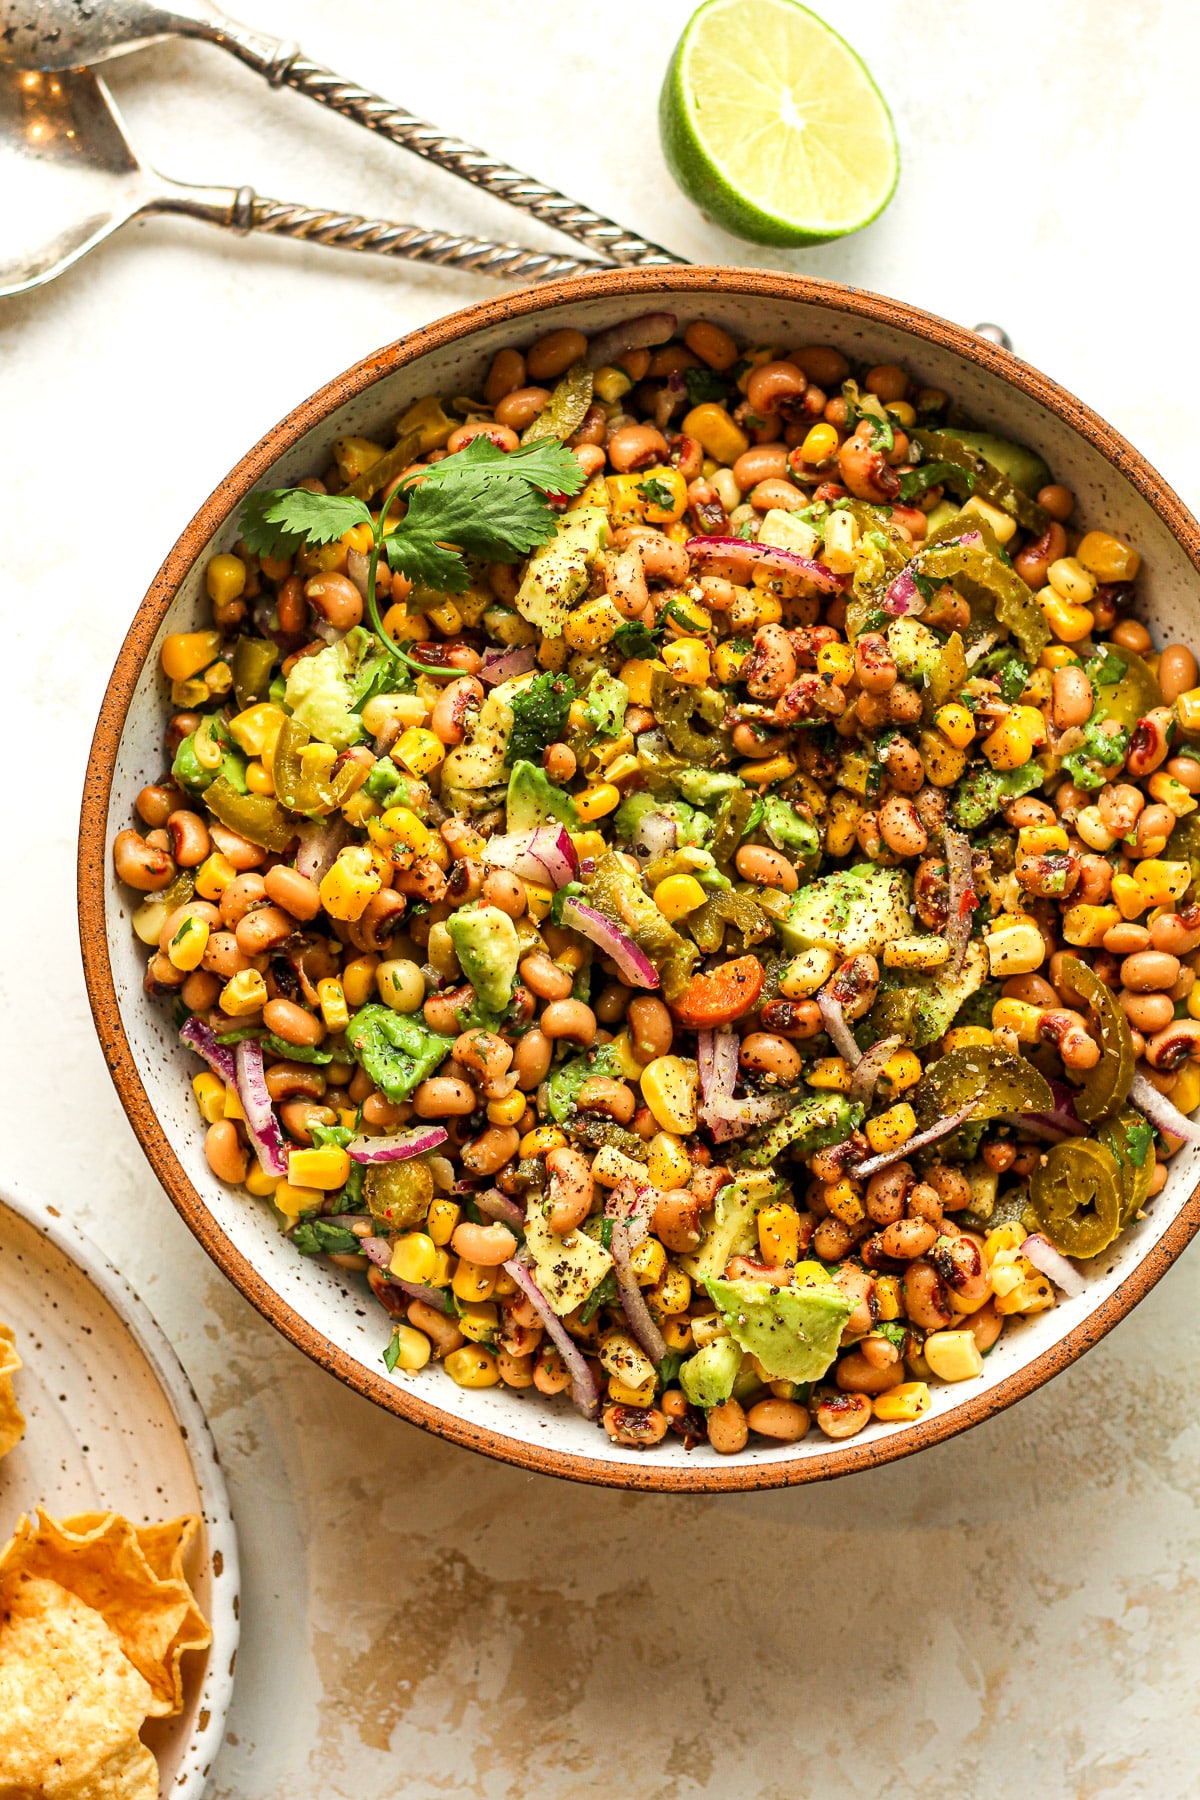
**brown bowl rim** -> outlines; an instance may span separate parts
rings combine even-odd
[[[520,321],[549,307],[607,296],[718,292],[798,301],[900,329],[957,353],[1035,400],[1084,438],[1146,500],[1200,572],[1200,525],[1158,472],[1114,429],[1077,398],[1030,365],[973,332],[906,303],[838,283],[756,269],[683,266],[669,270],[614,269],[472,304],[381,348],[329,382],[295,408],[244,456],[207,499],[167,554],[122,643],[104,698],[92,743],[83,790],[77,875],[80,942],[88,996],[100,1044],[124,1110],[161,1186],[208,1255],[265,1319],[320,1366],[383,1408],[449,1441],[525,1469],[601,1486],[704,1494],[772,1488],[829,1479],[889,1463],[973,1428],[1032,1392],[1091,1348],[1151,1290],[1200,1228],[1200,1184],[1153,1248],[1096,1312],[1024,1368],[948,1414],[930,1417],[878,1439],[856,1440],[790,1461],[659,1464],[650,1456],[633,1463],[613,1463],[519,1439],[454,1417],[416,1394],[395,1386],[330,1341],[272,1288],[223,1233],[177,1158],[149,1102],[124,1031],[107,946],[105,905],[106,821],[117,751],[137,679],[161,622],[198,555],[270,465],[332,411],[422,355],[503,320]]]

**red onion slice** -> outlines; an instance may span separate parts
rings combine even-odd
[[[647,988],[656,988],[661,984],[658,972],[645,954],[630,937],[598,910],[573,898],[564,901],[562,909],[563,923],[582,934],[615,962],[623,979],[635,985]]]
[[[746,1097],[741,1099],[717,1097],[701,1110],[701,1116],[715,1142],[720,1143],[743,1136],[749,1131],[763,1124],[772,1122],[786,1111],[791,1103],[789,1096],[782,1094]]]
[[[880,604],[883,611],[895,617],[917,615],[925,610],[926,603],[917,586],[912,566],[906,566],[895,578],[888,588]]]
[[[1019,1246],[1020,1254],[1024,1256],[1044,1275],[1070,1297],[1075,1297],[1084,1291],[1087,1283],[1082,1275],[1053,1245],[1042,1233],[1035,1233],[1026,1237]]]
[[[475,1206],[483,1217],[500,1222],[522,1235],[525,1228],[525,1213],[515,1202],[497,1189],[493,1188],[476,1193],[473,1197]]]
[[[179,1032],[181,1041],[203,1058],[215,1075],[228,1086],[235,1087],[237,1079],[234,1053],[231,1047],[218,1043],[214,1031],[196,1015],[191,1015]]]
[[[483,860],[491,865],[507,869],[524,879],[556,890],[574,879],[578,869],[578,858],[566,827],[557,824],[539,826],[532,830],[493,836],[484,847]]]
[[[628,1229],[623,1221],[615,1218],[612,1222],[611,1245],[615,1276],[623,1311],[632,1334],[657,1370],[667,1353],[665,1342],[634,1276],[630,1263],[631,1247]]]
[[[296,870],[315,884],[319,883],[336,859],[339,851],[350,839],[350,828],[340,813],[305,828],[300,833],[296,856]]]
[[[527,1265],[514,1257],[502,1265],[533,1304],[560,1354],[571,1377],[571,1394],[573,1402],[586,1419],[594,1420],[600,1408],[600,1392],[594,1376],[580,1348],[574,1341],[538,1286]]]
[[[484,653],[481,666],[478,672],[480,681],[487,686],[495,686],[528,672],[536,666],[537,652],[536,646],[530,645],[503,650],[489,647]]]
[[[361,1239],[359,1247],[377,1267],[386,1269],[390,1264],[393,1247],[389,1240],[378,1236],[370,1235]]]
[[[640,820],[630,841],[631,847],[637,854],[653,859],[666,855],[677,846],[678,828],[675,822],[663,813],[651,812]]]
[[[972,855],[969,841],[963,833],[946,827],[943,837],[947,863],[948,887],[948,912],[945,936],[951,947],[951,954],[946,967],[950,979],[957,979],[961,973],[971,935],[972,920],[978,901],[973,885]]]
[[[844,1015],[842,1005],[825,989],[818,994],[817,1003],[827,1033],[839,1053],[852,1068],[856,1068],[863,1057]]]
[[[442,1290],[425,1284],[405,1280],[392,1276],[385,1286],[390,1289],[398,1289],[409,1298],[426,1304],[443,1313],[450,1311],[450,1304]]]
[[[447,1131],[439,1125],[426,1125],[409,1132],[376,1137],[364,1136],[352,1138],[346,1146],[348,1155],[354,1162],[366,1165],[380,1164],[406,1160],[437,1148],[447,1140]]]
[[[849,1172],[856,1178],[868,1177],[896,1161],[904,1159],[913,1152],[950,1135],[970,1116],[975,1103],[953,1113],[925,1131],[917,1134],[896,1149],[865,1160]]]
[[[903,1041],[898,1034],[879,1041],[863,1054],[854,1072],[849,1095],[850,1099],[867,1107],[872,1101],[876,1084],[888,1060]]]
[[[697,1036],[697,1047],[699,1078],[702,1101],[706,1104],[720,1098],[732,1098],[738,1069],[739,1041],[737,1034],[728,1028],[719,1031],[701,1030]]]
[[[236,1087],[245,1117],[246,1126],[261,1167],[266,1174],[285,1178],[288,1173],[288,1161],[282,1133],[266,1086],[262,1047],[257,1039],[244,1039],[235,1048]]]
[[[622,1222],[626,1229],[630,1251],[636,1249],[648,1234],[650,1218],[660,1196],[660,1191],[647,1182],[640,1182],[631,1177],[625,1177],[608,1193],[603,1212],[608,1219]]]
[[[676,328],[676,314],[665,311],[641,315],[605,330],[590,340],[587,357],[588,365],[593,371],[612,363],[631,350],[655,347],[670,340]]]
[[[1133,1104],[1141,1110],[1149,1122],[1159,1130],[1188,1142],[1195,1141],[1200,1134],[1196,1124],[1176,1108],[1167,1096],[1163,1095],[1139,1069],[1135,1074],[1130,1088],[1129,1097]]]
[[[850,577],[836,574],[821,563],[784,549],[739,538],[714,536],[690,538],[684,546],[693,566],[744,583],[755,569],[799,584],[799,590],[814,595],[833,595],[843,592]]]

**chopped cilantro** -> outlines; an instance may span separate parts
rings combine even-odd
[[[361,1248],[361,1241],[349,1230],[319,1218],[302,1221],[291,1234],[291,1242],[303,1255],[326,1254],[348,1254],[358,1252]]]
[[[669,485],[653,476],[648,476],[639,481],[639,489],[643,497],[649,505],[665,511],[674,511],[676,503],[675,494]]]
[[[684,380],[690,406],[695,406],[708,402],[724,403],[731,398],[733,391],[731,384],[713,371],[705,368],[689,368],[684,371]]]
[[[575,683],[567,676],[543,672],[527,687],[514,695],[510,703],[514,721],[505,752],[506,767],[524,759],[540,767],[544,749],[562,738],[571,704],[576,697]]]

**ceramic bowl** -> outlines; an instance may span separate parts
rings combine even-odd
[[[1142,551],[1141,612],[1158,640],[1200,641],[1196,588],[1200,526],[1162,479],[1115,430],[1045,376],[974,334],[899,302],[837,285],[758,271],[698,268],[608,272],[474,305],[382,349],[302,403],[242,459],[171,548],[122,645],[97,727],[83,805],[79,870],[79,907],[84,963],[97,1029],[124,1108],[163,1186],[208,1253],[262,1314],[312,1358],[388,1410],[467,1447],[540,1471],[613,1486],[705,1491],[766,1487],[833,1477],[907,1455],[978,1423],[1039,1386],[1090,1347],[1148,1291],[1192,1237],[1200,1220],[1194,1147],[1173,1158],[1168,1185],[1143,1220],[1091,1266],[1085,1292],[1006,1331],[976,1381],[934,1388],[932,1411],[911,1425],[872,1424],[849,1442],[831,1443],[815,1431],[796,1447],[758,1443],[737,1459],[720,1459],[705,1446],[688,1453],[673,1439],[648,1454],[615,1445],[560,1403],[502,1389],[462,1390],[439,1371],[389,1376],[380,1362],[388,1325],[358,1279],[295,1253],[280,1234],[269,1207],[222,1187],[207,1170],[190,1082],[194,1063],[177,1045],[168,1010],[142,995],[145,954],[129,926],[129,897],[115,882],[107,846],[132,817],[134,795],[161,772],[165,698],[157,660],[162,636],[208,622],[202,573],[210,555],[234,545],[238,504],[256,485],[283,486],[328,464],[331,441],[347,433],[386,438],[392,420],[421,394],[477,393],[494,352],[569,324],[589,334],[652,309],[671,308],[682,322],[712,318],[745,342],[832,343],[858,363],[902,363],[921,383],[940,387],[977,424],[1035,446],[1078,497],[1078,519],[1124,536]]]

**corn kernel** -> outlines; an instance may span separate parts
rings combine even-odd
[[[983,1371],[983,1359],[973,1332],[965,1329],[960,1331],[948,1330],[934,1332],[925,1338],[923,1347],[925,1358],[934,1374],[943,1381],[958,1382],[973,1378]]]
[[[631,378],[623,369],[610,365],[604,365],[595,371],[593,379],[593,390],[599,400],[611,404],[617,401],[630,391],[633,385]]]
[[[1039,591],[1037,598],[1041,603],[1045,621],[1052,634],[1066,644],[1076,643],[1089,636],[1094,629],[1094,615],[1086,606],[1067,601],[1049,587]]]
[[[894,1275],[881,1275],[876,1277],[873,1296],[878,1319],[884,1322],[890,1322],[899,1319],[901,1315],[901,1293],[900,1278]]]
[[[805,1077],[808,1086],[821,1090],[848,1092],[851,1084],[852,1073],[846,1060],[839,1056],[817,1058],[810,1066]]]
[[[892,1423],[914,1422],[931,1408],[931,1394],[925,1381],[913,1381],[901,1384],[876,1396],[873,1405],[874,1414],[881,1422]]]
[[[167,956],[173,967],[183,972],[191,972],[198,968],[206,950],[211,929],[205,921],[189,916],[183,921],[168,944]]]
[[[619,678],[628,691],[631,703],[647,708],[650,704],[654,674],[658,666],[655,662],[640,658],[630,658],[622,665]]]
[[[1015,534],[1018,522],[1012,516],[977,496],[973,496],[962,506],[961,515],[973,513],[983,519],[1001,545],[1007,545]]]
[[[319,889],[322,906],[331,917],[342,921],[353,922],[361,918],[371,900],[381,890],[382,880],[380,873],[373,865],[370,851],[363,845],[350,845],[341,850],[331,867],[322,878]]]
[[[432,1348],[430,1340],[426,1335],[410,1325],[402,1324],[394,1327],[392,1341],[396,1348],[396,1355],[393,1367],[406,1372],[414,1372],[426,1366],[430,1359]]]
[[[489,1102],[487,1108],[487,1117],[492,1124],[504,1126],[517,1125],[523,1116],[527,1102],[525,1095],[517,1089],[500,1100]]]
[[[563,627],[563,640],[572,651],[600,650],[610,644],[624,621],[610,600],[604,597],[597,597],[577,607],[568,616]]]
[[[235,742],[248,756],[270,760],[273,756],[281,730],[288,717],[282,708],[270,702],[263,701],[254,703],[236,715],[230,723],[229,730]]]
[[[222,1116],[227,1119],[238,1121],[244,1121],[245,1115],[236,1086],[232,1084],[227,1084],[224,1089],[223,1095]]]
[[[769,623],[778,623],[782,618],[782,603],[777,594],[761,589],[755,590],[737,589],[735,598],[728,615],[731,626],[736,632],[747,632]]]
[[[1171,1102],[1181,1112],[1189,1116],[1200,1104],[1200,1066],[1188,1060],[1178,1073],[1170,1095]]]
[[[496,1385],[501,1378],[495,1355],[482,1345],[470,1344],[463,1346],[447,1355],[444,1362],[445,1370],[456,1384],[465,1388],[486,1388]]]
[[[668,1263],[667,1255],[664,1247],[658,1239],[648,1236],[631,1252],[630,1265],[639,1286],[654,1288],[661,1282]]]
[[[423,1231],[410,1231],[397,1239],[394,1245],[389,1267],[391,1273],[399,1279],[425,1284],[430,1283],[437,1267],[439,1247],[428,1233]]]
[[[738,773],[747,785],[764,787],[773,783],[788,780],[797,772],[797,765],[793,757],[785,753],[764,760],[744,763],[739,767]]]
[[[351,1170],[351,1160],[345,1149],[333,1144],[318,1147],[291,1150],[288,1160],[288,1180],[294,1185],[333,1191],[345,1185]]]
[[[1090,531],[1082,538],[1075,554],[1075,560],[1101,583],[1108,583],[1134,580],[1140,567],[1140,553],[1113,535],[1099,531]]]
[[[829,678],[837,685],[845,687],[855,675],[854,650],[847,644],[833,641],[822,646],[818,652],[816,665],[818,675]]]
[[[961,1026],[952,1028],[944,1034],[942,1041],[943,1047],[946,1052],[958,1049],[974,1049],[990,1047],[995,1041],[991,1029],[977,1026]]]
[[[882,1114],[866,1122],[864,1130],[873,1151],[880,1154],[897,1148],[914,1135],[916,1128],[916,1120],[912,1107],[901,1101]]]
[[[500,1324],[499,1309],[493,1300],[465,1304],[460,1310],[457,1320],[458,1328],[468,1340],[476,1343],[493,1344],[497,1336]]]
[[[605,782],[597,785],[576,796],[576,811],[581,821],[588,823],[605,816],[614,811],[621,801],[620,791],[614,784]]]
[[[214,604],[227,605],[241,596],[245,589],[247,577],[246,563],[239,557],[230,553],[220,553],[211,558],[205,571],[205,583],[208,597]]]
[[[696,1065],[677,1056],[667,1055],[653,1059],[642,1071],[641,1082],[642,1096],[653,1117],[664,1132],[684,1138],[697,1130],[696,1112],[698,1079]]]
[[[1068,852],[1069,841],[1066,831],[1060,826],[1042,826],[1022,827],[1018,833],[1018,849],[1021,854],[1035,856],[1058,852]]]
[[[824,544],[821,561],[835,573],[851,573],[856,565],[859,528],[853,516],[845,510],[836,510],[827,517],[824,526]]]
[[[375,987],[375,975],[380,960],[376,955],[367,955],[353,958],[342,970],[341,983],[348,1006],[357,1010],[371,998]]]
[[[679,1138],[667,1132],[659,1132],[650,1141],[646,1175],[651,1185],[666,1191],[677,1190],[689,1185],[692,1175],[692,1163]]]
[[[1055,1304],[1054,1293],[1049,1281],[1038,1273],[1021,1281],[1008,1293],[995,1299],[996,1311],[1003,1316],[1018,1314],[1026,1315],[1048,1309]]]
[[[1147,785],[1152,799],[1167,806],[1179,819],[1197,808],[1197,801],[1182,784],[1162,769],[1152,774]]]
[[[977,733],[973,716],[967,707],[956,702],[940,706],[934,714],[934,723],[954,748],[965,749],[972,743]]]
[[[410,809],[400,806],[393,806],[386,809],[378,821],[373,821],[374,829],[370,830],[371,839],[385,848],[391,848],[400,843],[418,855],[427,855],[434,840],[434,834]]]
[[[824,1198],[831,1214],[852,1228],[862,1222],[866,1215],[854,1183],[846,1176],[826,1186],[824,1190]]]
[[[242,1017],[258,1012],[267,1001],[268,994],[264,978],[257,970],[249,969],[235,974],[226,984],[220,995],[218,1005],[227,1015],[233,1017]]]
[[[686,916],[705,903],[707,897],[699,882],[692,875],[680,874],[667,877],[656,885],[653,895],[654,902],[665,919],[674,922]]]
[[[1200,687],[1178,695],[1173,703],[1176,718],[1180,727],[1185,733],[1194,734],[1200,731]]]
[[[1032,972],[1041,967],[1046,955],[1045,942],[1037,925],[1030,920],[1004,918],[1004,922],[997,920],[993,929],[984,935],[984,942],[988,952],[991,976],[1002,979]]]
[[[1062,919],[1062,933],[1066,942],[1077,947],[1099,947],[1102,943],[1105,933],[1114,925],[1120,922],[1120,911],[1116,905],[1093,905],[1079,904],[1068,908]]]
[[[280,1176],[267,1174],[254,1159],[249,1167],[244,1184],[247,1191],[254,1197],[263,1198],[274,1196],[281,1184]]]
[[[662,652],[662,660],[680,685],[702,687],[708,682],[711,672],[711,661],[709,651],[705,643],[697,638],[683,638],[665,645]]]
[[[749,447],[749,440],[736,424],[724,407],[712,402],[707,402],[693,408],[683,417],[682,428],[683,433],[698,440],[704,450],[720,464],[731,466]]]
[[[1073,557],[1063,557],[1050,564],[1047,574],[1048,583],[1055,593],[1064,600],[1073,604],[1086,606],[1094,596],[1097,584],[1094,576]]]
[[[741,668],[749,654],[748,650],[735,648],[728,640],[717,647],[714,658],[714,671],[717,681],[723,685],[730,685],[736,682]]]
[[[715,1312],[693,1317],[692,1328],[696,1346],[702,1348],[721,1337],[728,1336],[728,1329],[720,1313]]]
[[[1183,898],[1191,881],[1191,867],[1186,863],[1148,858],[1136,864],[1132,877],[1146,897],[1149,905],[1164,906]]]
[[[304,1213],[318,1210],[324,1201],[324,1194],[320,1190],[298,1186],[286,1180],[280,1180],[274,1188],[272,1198],[277,1210],[289,1218],[294,1219]]]
[[[341,982],[334,978],[324,978],[317,983],[317,994],[323,1020],[328,1031],[337,1032],[344,1030],[349,1022],[349,1010]]]
[[[445,759],[445,748],[440,739],[430,729],[411,727],[404,731],[391,752],[394,761],[401,763],[413,775],[420,778],[431,772]]]
[[[990,1266],[998,1255],[1015,1251],[1024,1240],[1027,1234],[1023,1226],[1018,1221],[1012,1221],[1004,1225],[994,1228],[985,1235],[983,1250],[984,1261]]]
[[[521,1138],[518,1149],[520,1158],[525,1158],[543,1155],[551,1149],[565,1146],[568,1141],[564,1133],[554,1126],[538,1126]]]
[[[618,1376],[610,1375],[607,1387],[608,1399],[616,1404],[640,1407],[649,1406],[653,1401],[656,1384],[653,1375],[640,1385],[635,1385],[625,1382]]]
[[[1022,1043],[1035,1044],[1039,1041],[1039,1028],[1044,1009],[1024,1002],[1008,999],[1001,999],[992,1007],[992,1029],[1012,1031]]]
[[[803,461],[811,467],[818,467],[832,458],[837,452],[839,445],[839,436],[835,427],[827,423],[818,423],[810,428],[800,447],[800,455]]]
[[[799,1261],[800,1218],[797,1209],[788,1202],[779,1202],[763,1208],[758,1214],[757,1223],[759,1245],[763,1261],[770,1267],[779,1267],[786,1263],[795,1264]]]
[[[669,1265],[660,1281],[647,1297],[650,1305],[661,1315],[671,1315],[685,1312],[691,1300],[692,1290],[691,1282],[685,1272],[676,1265]]]
[[[430,1204],[425,1223],[425,1231],[437,1249],[448,1245],[461,1218],[461,1208],[456,1202],[438,1196]]]
[[[902,1093],[915,1085],[921,1078],[923,1071],[919,1058],[911,1050],[901,1050],[894,1053],[885,1064],[879,1078],[880,1084],[892,1094]]]
[[[886,967],[905,969],[928,970],[940,967],[949,959],[950,947],[944,938],[934,935],[898,938],[885,945],[883,951],[883,960]]]
[[[826,846],[828,855],[838,857],[847,854],[855,843],[858,824],[866,809],[859,799],[839,788],[832,796],[830,803],[831,818],[826,831]]]
[[[193,1078],[192,1085],[202,1116],[206,1123],[211,1124],[224,1117],[224,1102],[225,1092],[224,1085],[213,1073],[203,1072]]]
[[[982,751],[994,770],[1007,771],[1023,767],[1032,758],[1036,741],[1033,732],[1012,713],[983,740]]]
[[[214,630],[172,634],[164,639],[160,654],[161,665],[164,673],[171,681],[186,681],[198,675],[212,663],[219,654],[221,643],[220,633]]]
[[[922,730],[918,740],[918,749],[926,777],[933,786],[941,788],[950,787],[961,778],[966,769],[967,759],[965,751],[954,747],[937,731]]]

